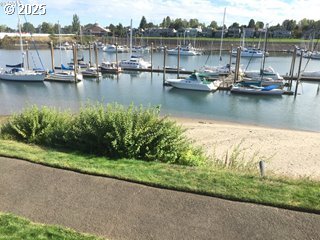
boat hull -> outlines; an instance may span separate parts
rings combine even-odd
[[[54,74],[49,74],[46,78],[47,81],[67,82],[78,82],[83,80],[83,78],[82,74],[77,74],[77,76],[76,80],[74,74],[68,73],[52,73]]]
[[[167,79],[167,83],[176,88],[183,89],[201,91],[208,91],[208,92],[217,90],[218,86],[213,83],[204,84],[200,83],[191,83],[187,81],[179,79]]]
[[[268,91],[264,91],[261,89],[250,88],[240,87],[232,87],[230,91],[231,91],[231,93],[244,94],[257,95],[261,95],[280,96],[285,92],[281,89],[273,89]]]
[[[44,81],[45,77],[45,74],[38,73],[24,74],[23,73],[19,74],[12,74],[0,73],[0,78],[1,80],[12,81],[30,82],[40,82]]]

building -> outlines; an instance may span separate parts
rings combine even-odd
[[[277,29],[272,32],[272,37],[275,38],[291,38],[292,36],[292,32],[285,29]]]
[[[110,34],[110,30],[102,27],[97,23],[95,23],[95,24],[85,29],[84,28],[83,34],[86,35],[92,35],[101,37],[102,36],[106,36]]]

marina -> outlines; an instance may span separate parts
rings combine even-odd
[[[277,97],[232,94],[228,91],[220,90],[213,92],[206,92],[178,89],[163,85],[163,52],[153,52],[152,70],[143,71],[133,70],[124,70],[119,74],[103,73],[100,79],[82,77],[82,81],[75,83],[44,82],[34,83],[0,81],[0,99],[1,103],[0,114],[6,115],[21,111],[25,107],[35,104],[41,106],[48,106],[75,111],[88,102],[100,102],[107,103],[116,102],[126,105],[132,104],[147,106],[160,106],[162,114],[174,116],[222,121],[226,121],[258,125],[319,132],[320,128],[317,123],[320,116],[319,100],[320,102],[319,82],[304,81],[299,83],[297,97],[285,95]],[[207,55],[185,56],[180,58],[180,67],[188,70],[188,72],[179,71],[179,77],[186,77],[206,64]],[[275,70],[283,76],[288,75],[292,58],[292,54],[271,55],[266,59],[266,66],[272,65]],[[1,49],[0,67],[8,63],[13,63],[19,55],[19,51]],[[177,78],[177,56],[166,56],[166,65],[174,68],[166,70],[166,78]],[[260,68],[260,59],[254,59],[249,63],[249,59],[241,59],[241,68],[255,70]],[[105,61],[116,62],[116,54],[104,52],[100,50],[98,54],[99,63]],[[39,50],[45,68],[50,69],[51,64],[50,57],[50,50]],[[68,63],[73,57],[72,51],[62,51],[62,63]],[[306,69],[313,71],[319,70],[319,61],[310,61]],[[211,55],[207,64],[215,65],[219,62],[218,55]],[[83,49],[80,54],[88,63],[89,51]],[[130,58],[128,53],[118,54],[118,61]],[[223,64],[229,63],[229,54],[222,54]],[[151,53],[143,53],[144,61],[151,61]],[[35,58],[35,52],[29,51],[30,59]],[[302,69],[308,59],[302,59]],[[54,58],[59,59],[59,54],[56,50]],[[298,61],[297,61],[295,71],[297,71]],[[293,81],[293,91],[295,86]]]

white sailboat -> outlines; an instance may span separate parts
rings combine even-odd
[[[32,70],[24,69],[24,54],[22,40],[21,29],[20,18],[18,14],[18,26],[20,38],[20,49],[22,57],[22,62],[21,64],[13,65],[6,65],[7,68],[10,68],[10,70],[1,69],[0,72],[0,79],[2,80],[15,81],[40,82],[44,81],[45,75],[45,73],[37,72],[36,72]]]
[[[221,66],[222,58],[222,48],[224,33],[224,27],[225,21],[226,9],[225,7],[224,11],[222,27],[221,39],[220,43],[219,60],[219,66],[204,66],[200,69],[200,73],[201,72],[209,77],[217,77],[225,75],[229,75],[230,71],[231,73],[231,68],[230,64],[222,65]]]
[[[151,64],[143,59],[142,57],[138,56],[132,56],[132,20],[131,18],[130,31],[130,50],[129,48],[130,56],[131,56],[129,60],[124,60],[120,61],[119,66],[120,67],[124,70],[129,69],[127,70],[138,69],[147,69],[151,67]]]
[[[46,80],[50,81],[65,82],[78,82],[83,80],[83,76],[82,73],[75,73],[76,69],[75,71],[67,67],[67,68],[62,64],[61,47],[60,27],[60,25],[58,21],[59,30],[59,34],[60,56],[60,60],[61,70],[59,71],[57,71],[54,69],[47,75]]]

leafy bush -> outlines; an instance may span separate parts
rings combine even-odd
[[[78,115],[73,116],[69,113],[62,113],[53,109],[32,107],[26,110],[22,113],[14,116],[1,128],[1,133],[2,137],[9,138],[30,143],[40,144],[52,147],[61,146],[86,153],[93,153],[115,158],[126,158],[139,159],[147,161],[159,161],[178,164],[195,166],[205,163],[205,158],[200,148],[193,147],[189,139],[185,137],[183,129],[174,122],[165,117],[161,118],[159,115],[159,108],[155,107],[144,108],[131,105],[127,108],[118,104],[110,104],[104,107],[101,103],[94,105],[89,105],[81,109]]]
[[[25,142],[30,143],[46,145],[51,146],[61,146],[65,145],[67,141],[66,136],[70,128],[71,124],[71,114],[65,112],[63,113],[58,112],[57,110],[44,107],[40,109],[36,106],[32,106],[21,113],[14,115],[10,117],[8,122],[4,124],[1,128],[1,134],[3,138],[6,138]]]
[[[164,118],[159,118],[159,107],[150,108],[136,107],[132,105],[127,108],[118,104],[110,104],[105,107],[100,104],[93,106],[88,106],[81,109],[79,114],[75,119],[73,127],[70,135],[75,148],[86,152],[102,154],[108,156],[116,158],[130,158],[141,159],[147,161],[152,161],[156,160],[166,162],[188,165],[198,165],[204,161],[203,155],[199,149],[193,148],[190,142],[183,134],[184,131],[174,122]]]

